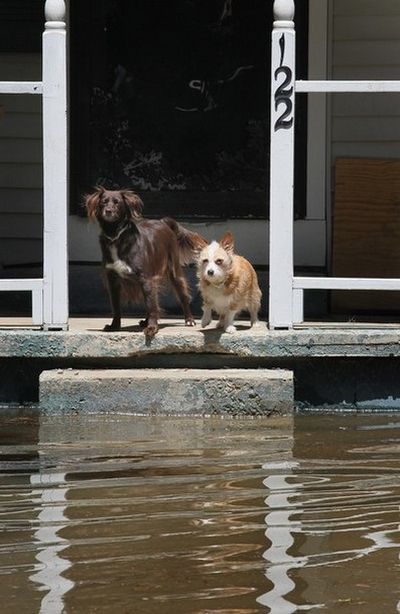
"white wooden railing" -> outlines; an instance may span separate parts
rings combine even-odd
[[[294,0],[274,0],[274,20],[272,37],[271,82],[271,127],[270,160],[270,247],[269,328],[274,329],[287,329],[303,321],[303,297],[305,289],[348,290],[400,290],[400,279],[313,277],[295,277],[293,257],[293,204],[294,170],[294,142],[295,94],[316,92],[363,92],[367,93],[388,92],[400,92],[400,81],[308,81],[296,80],[295,53],[295,28],[294,21],[295,5]]]
[[[41,94],[43,111],[43,279],[0,279],[0,291],[28,291],[32,293],[32,323],[41,325],[46,330],[66,330],[68,326],[67,228],[67,104],[66,71],[66,40],[65,5],[64,0],[46,0],[45,5],[46,22],[42,42],[42,82],[0,82],[0,94]]]

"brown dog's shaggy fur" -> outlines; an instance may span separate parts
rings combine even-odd
[[[150,339],[158,332],[159,306],[159,292],[161,284],[166,280],[170,281],[182,305],[186,324],[190,326],[195,324],[189,307],[190,298],[186,279],[181,265],[195,261],[196,255],[206,243],[201,236],[184,228],[173,219],[147,220],[142,218],[143,203],[138,195],[129,190],[111,191],[98,186],[93,193],[86,196],[85,203],[89,218],[96,219],[100,227],[100,242],[113,316],[112,323],[103,329],[109,331],[119,330],[121,325],[121,295],[133,299],[143,298],[146,306],[146,318],[144,322],[144,334]]]

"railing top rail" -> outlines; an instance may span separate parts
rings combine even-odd
[[[295,276],[293,279],[293,289],[311,289],[342,290],[400,290],[400,278],[362,278],[340,277],[309,277]]]
[[[0,81],[0,94],[43,94],[43,86],[42,82],[33,82],[27,81],[23,82],[18,81],[12,82]]]
[[[10,279],[4,278],[6,279],[0,279],[0,291],[7,290],[11,291],[24,290],[28,291],[37,290],[42,290],[44,286],[44,280],[41,278],[20,278],[16,279],[12,278]]]
[[[392,80],[390,81],[382,80],[301,80],[295,80],[295,89],[296,93],[310,93],[314,92],[327,93],[338,93],[342,92],[351,93],[363,92],[368,93],[400,92],[400,80]]]

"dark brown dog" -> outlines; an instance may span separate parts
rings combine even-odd
[[[121,323],[121,295],[129,299],[143,298],[147,311],[144,323],[146,337],[151,338],[158,332],[159,304],[159,293],[161,284],[166,280],[170,281],[182,305],[186,325],[191,326],[195,324],[189,307],[190,298],[186,279],[183,272],[182,265],[193,261],[206,242],[200,235],[185,229],[173,219],[147,220],[142,218],[143,203],[137,194],[128,190],[110,191],[98,186],[93,193],[86,196],[85,203],[89,218],[96,219],[101,227],[100,242],[113,316],[112,322],[104,328],[105,332],[119,330]]]

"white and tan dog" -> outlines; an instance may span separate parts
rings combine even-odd
[[[212,321],[212,311],[216,312],[219,317],[217,327],[228,333],[234,333],[236,329],[233,323],[236,315],[243,310],[247,310],[250,315],[252,326],[257,324],[261,301],[261,293],[258,283],[256,272],[250,263],[244,258],[234,253],[234,239],[231,233],[227,231],[219,242],[214,241],[208,245],[201,251],[197,265],[197,272],[199,280],[199,286],[203,300],[203,309],[202,326],[206,327]]]

